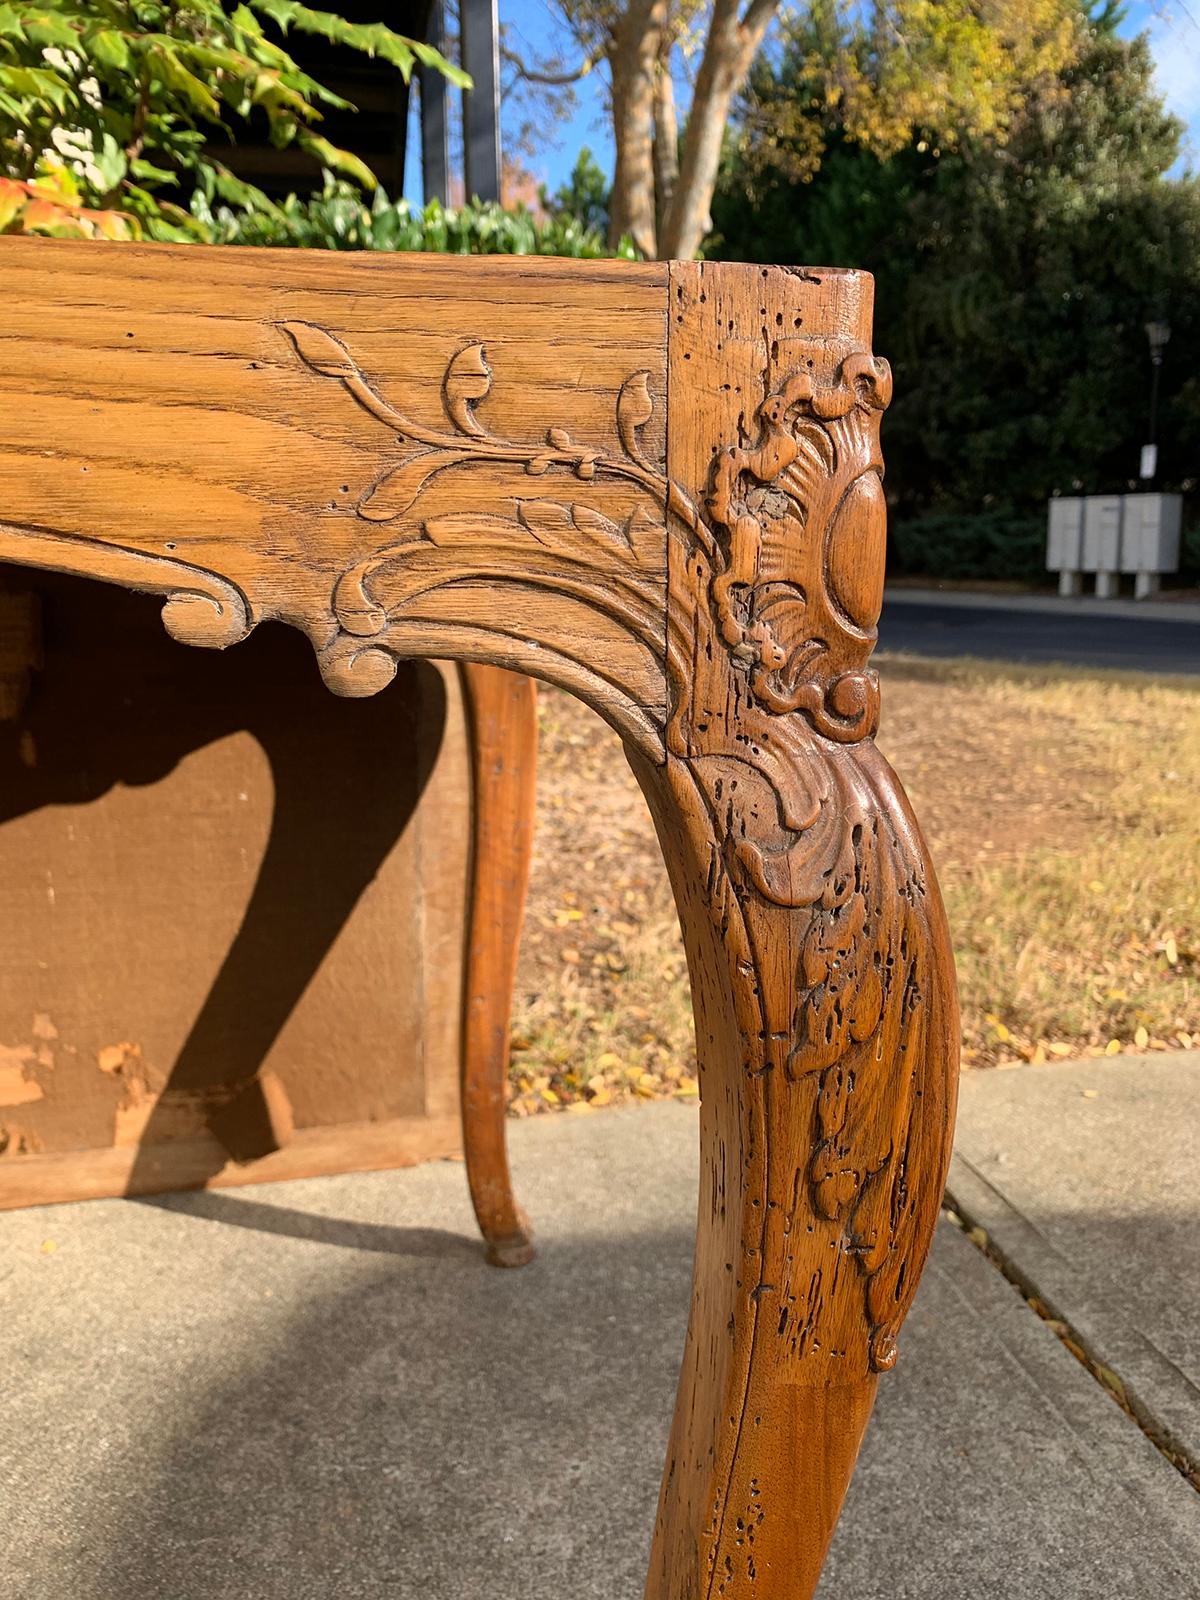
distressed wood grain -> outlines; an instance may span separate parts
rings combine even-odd
[[[647,1600],[787,1600],[814,1590],[882,1372],[888,1368],[930,1244],[950,1151],[958,1031],[951,955],[933,870],[898,784],[872,742],[879,709],[878,682],[868,666],[882,594],[884,546],[879,421],[891,393],[888,367],[870,355],[871,280],[863,274],[675,264],[671,275],[670,414],[689,418],[668,439],[668,473],[685,505],[671,523],[667,762],[632,758],[656,819],[688,946],[701,1072],[703,1162],[693,1304],[648,1583]]]
[[[400,655],[454,656],[456,637],[480,660],[529,672],[586,695],[632,741],[652,747],[664,707],[662,626],[666,540],[660,475],[665,438],[665,272],[659,265],[364,255],[143,246],[80,253],[68,241],[0,240],[5,325],[0,337],[0,494],[7,559],[103,578],[167,596],[163,622],[178,640],[207,647],[234,644],[259,622],[277,617],[309,634],[330,687],[349,696],[375,692],[389,682]]]

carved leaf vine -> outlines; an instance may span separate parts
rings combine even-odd
[[[348,693],[375,692],[392,675],[387,652],[403,648],[402,635],[418,598],[466,585],[513,589],[513,607],[491,625],[496,635],[518,636],[530,589],[549,591],[598,615],[630,640],[665,692],[663,531],[664,477],[647,458],[639,436],[654,412],[647,371],[637,371],[625,380],[615,399],[615,423],[620,452],[578,442],[564,426],[548,426],[537,443],[500,438],[487,427],[476,409],[492,392],[492,376],[481,342],[466,344],[450,359],[443,376],[441,397],[445,426],[429,426],[404,415],[380,394],[339,339],[312,324],[291,322],[280,325],[309,370],[340,382],[358,405],[395,434],[403,452],[357,499],[357,515],[370,522],[400,524],[398,537],[368,552],[338,577],[331,602],[337,633],[321,652],[322,669],[333,687]],[[496,494],[496,506],[512,508],[423,514],[427,489],[443,474],[481,468],[517,470],[532,480],[529,497]],[[572,684],[598,672],[586,627],[542,650],[541,661],[562,661]],[[604,689],[612,711],[623,705],[621,731],[645,748],[662,747],[644,709],[616,682]],[[588,492],[606,481],[625,485],[646,504],[612,517],[587,499]],[[580,485],[577,495],[555,495],[548,482],[566,477]]]

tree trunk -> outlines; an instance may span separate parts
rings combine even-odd
[[[658,256],[655,197],[654,140],[655,79],[659,53],[669,11],[669,0],[635,0],[613,29],[608,51],[612,82],[612,101],[616,159],[610,206],[610,242],[614,244],[628,233],[641,253],[652,260]]]
[[[664,42],[655,79],[654,133],[653,148],[657,224],[660,230],[673,196],[679,171],[678,123],[674,87],[671,71],[671,40],[669,35]]]
[[[658,240],[660,258],[685,259],[695,256],[710,226],[709,208],[718,172],[723,134],[735,92],[744,80],[780,0],[753,0],[743,19],[739,20],[736,0],[716,0],[688,119],[679,174]]]

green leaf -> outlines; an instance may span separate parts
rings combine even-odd
[[[144,158],[136,158],[129,163],[130,175],[144,182],[178,185],[178,175],[169,169],[157,166]]]
[[[43,49],[47,47],[76,51],[80,50],[81,30],[49,11],[35,13],[25,13],[20,20],[25,37],[33,44]]]
[[[289,88],[274,72],[262,71],[257,73],[249,86],[249,98],[252,104],[262,107],[273,122],[277,120],[307,120],[319,118],[319,114],[300,93]]]
[[[153,72],[157,74],[165,87],[182,97],[193,110],[210,121],[217,122],[221,121],[219,103],[207,84],[190,72],[177,57],[168,50],[156,45],[148,54]]]
[[[374,174],[366,164],[350,152],[340,149],[327,140],[307,129],[300,129],[296,135],[299,146],[330,170],[343,172],[370,190],[375,188],[377,181]]]
[[[470,75],[460,67],[452,63],[433,47],[425,43],[414,40],[407,40],[409,47],[420,64],[440,72],[454,85],[468,90],[473,87],[473,81]]]
[[[127,169],[127,160],[123,149],[111,135],[106,133],[93,145],[92,164],[98,172],[103,189],[107,192],[114,190],[125,177]]]
[[[248,212],[263,213],[273,216],[281,216],[279,209],[261,189],[239,178],[227,168],[215,162],[210,168],[213,191],[217,197],[228,204],[244,208]]]
[[[114,29],[102,28],[89,35],[86,41],[86,48],[92,60],[102,68],[112,73],[127,73],[133,71],[133,58],[125,35]]]
[[[51,106],[62,114],[76,98],[74,87],[56,72],[45,68],[22,66],[0,66],[0,88],[18,96],[26,96]]]
[[[240,2],[232,13],[231,20],[234,26],[257,38],[263,37],[261,25],[253,13],[246,4]]]
[[[290,29],[318,36],[385,60],[398,69],[407,82],[416,60],[444,73],[450,81],[469,88],[471,80],[460,68],[454,66],[433,48],[395,32],[382,23],[351,23],[331,13],[315,10],[293,0],[249,0],[254,10],[270,18],[285,33]]]

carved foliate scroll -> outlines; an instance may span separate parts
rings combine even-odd
[[[321,671],[337,693],[372,694],[391,680],[417,607],[436,597],[446,623],[454,625],[464,590],[486,586],[497,602],[488,629],[507,633],[518,627],[531,590],[586,614],[575,636],[578,649],[546,637],[542,642],[583,674],[595,668],[594,630],[615,628],[644,655],[647,678],[660,680],[653,694],[638,696],[638,682],[613,682],[612,692],[623,699],[625,730],[654,740],[646,718],[661,697],[664,629],[662,572],[664,476],[644,455],[640,434],[655,412],[647,370],[631,372],[612,400],[620,454],[576,439],[564,424],[547,421],[535,443],[514,442],[492,433],[482,412],[493,383],[482,340],[465,343],[449,358],[441,384],[445,426],[431,429],[407,418],[371,383],[346,345],[327,330],[291,321],[280,326],[301,360],[314,374],[339,381],[350,399],[395,436],[395,455],[356,502],[357,515],[371,524],[393,525],[393,536],[342,573],[334,588],[332,610],[336,628],[320,651]],[[499,470],[526,477],[527,492],[494,493],[492,505],[430,507],[439,479],[449,496],[465,484],[494,481]]]
[[[237,250],[131,246],[117,258],[49,240],[0,241],[7,337],[0,359],[5,449],[0,454],[0,558],[107,579],[166,596],[165,621],[177,639],[223,648],[264,620],[280,620],[308,634],[330,686],[347,695],[376,693],[404,655],[478,660],[531,672],[590,700],[634,746],[661,761],[666,710],[665,267],[653,264],[375,257],[308,252],[277,258]],[[60,328],[49,375],[40,364],[47,316]]]
[[[575,440],[566,426],[548,424],[537,443],[512,442],[491,432],[477,410],[492,388],[483,342],[466,343],[448,360],[441,387],[446,426],[439,430],[412,422],[378,391],[341,339],[308,323],[280,325],[307,369],[340,383],[350,398],[396,437],[398,451],[356,502],[357,515],[371,523],[397,524],[394,539],[371,550],[338,578],[331,603],[336,629],[321,651],[322,667],[333,688],[349,694],[373,693],[390,679],[413,601],[448,588],[478,583],[537,587],[614,621],[663,668],[668,651],[658,576],[662,515],[709,570],[703,597],[708,630],[736,667],[748,671],[751,701],[766,713],[804,711],[819,731],[836,740],[854,740],[874,731],[878,687],[864,665],[875,636],[879,597],[859,577],[864,539],[882,551],[883,519],[877,417],[891,396],[887,365],[858,350],[847,352],[826,381],[812,358],[756,407],[757,442],[718,449],[713,458],[709,490],[698,499],[644,454],[639,434],[656,410],[647,371],[631,372],[613,399],[620,455]],[[517,468],[535,482],[506,515],[486,511],[427,513],[427,491],[438,476],[492,473],[499,467]],[[572,495],[564,475],[586,484],[615,479],[633,491],[633,509],[619,519]],[[686,624],[674,639],[673,702],[689,669]]]

